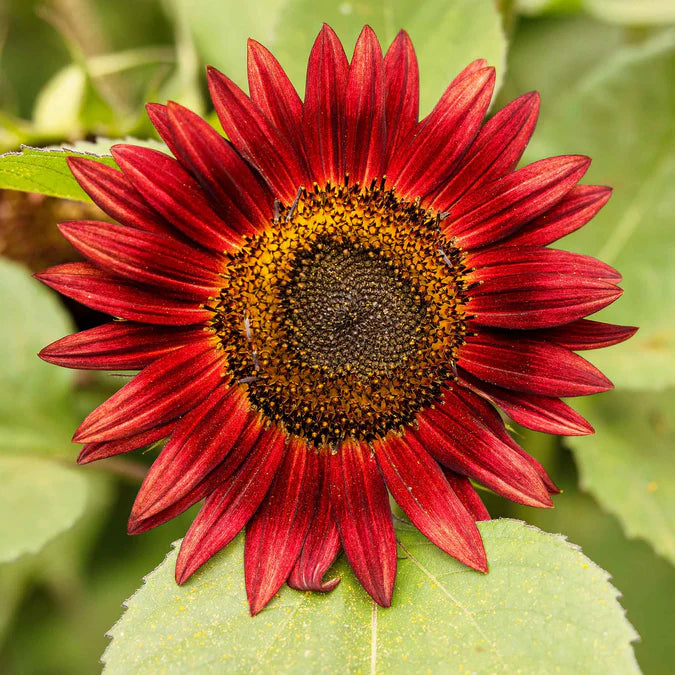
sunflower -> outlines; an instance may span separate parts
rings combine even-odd
[[[396,544],[389,495],[422,533],[445,552],[478,571],[487,572],[486,556],[475,521],[490,518],[471,481],[517,502],[547,508],[558,489],[542,467],[509,436],[497,408],[525,427],[555,434],[589,434],[593,428],[559,398],[604,392],[612,383],[574,351],[607,346],[629,338],[635,330],[584,319],[619,298],[619,273],[597,260],[546,246],[589,221],[610,196],[610,188],[577,184],[591,161],[583,156],[554,156],[515,170],[536,123],[539,95],[526,93],[484,122],[494,86],[494,70],[483,60],[473,62],[453,80],[430,115],[418,120],[418,68],[410,38],[401,31],[384,56],[373,30],[364,27],[350,63],[334,31],[324,25],[310,54],[304,103],[275,58],[260,43],[248,42],[249,97],[217,69],[208,69],[210,94],[227,139],[195,114],[177,104],[147,106],[150,118],[173,156],[145,147],[118,145],[111,149],[120,171],[90,159],[69,157],[70,170],[89,195],[118,224],[84,221],[61,223],[61,232],[90,262],[54,266],[37,277],[66,296],[116,317],[111,323],[61,339],[40,352],[45,361],[72,368],[141,371],[82,422],[73,440],[85,444],[77,461],[85,464],[167,439],[138,493],[129,522],[129,533],[145,532],[205,499],[182,543],[175,573],[180,585],[245,527],[245,578],[251,614],[259,612],[285,582],[299,590],[330,591],[340,579],[323,579],[342,547],[363,588],[383,607],[391,604],[396,571]]]

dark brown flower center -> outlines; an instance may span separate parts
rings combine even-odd
[[[316,242],[312,250],[297,256],[284,300],[286,308],[284,327],[291,339],[292,349],[312,366],[318,366],[330,372],[342,374],[352,372],[364,378],[387,375],[403,365],[415,352],[426,318],[426,305],[419,290],[407,280],[403,279],[395,261],[386,256],[381,249],[366,249],[358,245],[345,246],[330,240]]]
[[[465,300],[461,252],[444,241],[435,215],[396,197],[392,190],[327,185],[325,189],[301,194],[296,206],[280,207],[278,219],[228,259],[221,296],[214,307],[214,325],[228,358],[230,377],[248,387],[250,402],[268,418],[317,446],[336,445],[346,437],[371,440],[412,422],[416,413],[439,397],[442,384],[453,377],[454,360],[466,332],[463,307]]]

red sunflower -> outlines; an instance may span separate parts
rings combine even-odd
[[[470,481],[522,504],[548,508],[557,489],[542,467],[509,437],[496,406],[525,427],[556,434],[589,434],[592,427],[559,398],[597,393],[613,386],[600,372],[573,351],[607,346],[627,339],[636,330],[583,319],[620,297],[618,272],[595,259],[546,246],[589,221],[610,196],[609,188],[577,184],[591,161],[583,156],[555,156],[515,170],[537,120],[538,95],[526,93],[484,123],[494,84],[494,70],[481,59],[456,76],[430,115],[418,121],[418,70],[411,40],[401,31],[384,57],[373,30],[364,27],[350,63],[335,33],[325,25],[311,50],[304,103],[273,56],[257,42],[249,42],[249,96],[215,68],[208,71],[210,92],[227,139],[192,112],[174,103],[148,106],[150,117],[173,155],[127,144],[111,149],[121,172],[91,160],[70,157],[70,169],[91,198],[119,224],[84,221],[62,223],[61,232],[91,261],[54,267],[37,276],[57,291],[121,320],[59,340],[40,352],[43,359],[65,367],[140,371],[129,383],[85,419],[73,438],[84,445],[78,460],[82,464],[168,439],[142,485],[129,521],[129,533],[140,533],[163,523],[204,498],[204,504],[182,542],[175,577],[181,584],[246,526],[245,575],[251,613],[260,611],[285,581],[294,588],[330,591],[340,580],[322,580],[342,547],[363,588],[382,606],[391,604],[396,568],[396,547],[389,493],[421,532],[445,552],[479,571],[487,571],[486,556],[475,521],[490,518]]]

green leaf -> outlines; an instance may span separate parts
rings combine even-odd
[[[67,166],[66,160],[67,156],[85,156],[111,166],[116,166],[112,157],[60,149],[43,149],[23,146],[19,152],[10,152],[0,156],[0,189],[11,189],[82,201],[91,201],[77,183]]]
[[[477,574],[447,556],[411,528],[401,527],[398,580],[392,608],[384,610],[373,605],[342,559],[334,571],[343,578],[336,590],[328,594],[299,593],[285,588],[257,618],[248,616],[243,577],[243,541],[241,537],[213,559],[184,587],[177,587],[173,579],[176,551],[172,551],[161,565],[147,577],[145,585],[126,603],[128,610],[110,632],[112,641],[103,657],[107,673],[256,671],[260,673],[355,672],[493,672],[497,671],[540,672],[543,663],[550,672],[632,673],[638,670],[630,643],[637,637],[617,601],[617,591],[608,583],[608,575],[559,535],[550,535],[517,521],[503,520],[479,523],[492,569],[488,575]]]
[[[87,483],[85,477],[76,470],[63,467],[52,461],[35,457],[0,456],[0,513],[5,514],[0,521],[0,563],[11,561],[26,553],[35,553],[58,534],[71,527],[83,512],[87,497]]]
[[[364,24],[372,25],[385,50],[401,28],[407,30],[413,40],[420,64],[422,115],[430,110],[454,76],[474,59],[484,58],[497,67],[499,79],[503,76],[507,46],[497,9],[493,0],[429,0],[415,3],[399,1],[388,3],[372,0],[335,2],[327,0],[268,0],[245,5],[215,4],[209,0],[175,0],[190,7],[188,18],[199,50],[206,61],[222,70],[242,87],[246,87],[246,39],[252,37],[266,45],[281,62],[299,91],[304,91],[307,58],[312,44],[324,21],[332,26],[342,40],[349,55]]]
[[[542,108],[541,122],[527,156],[528,161],[544,156],[577,152],[589,155],[595,160],[583,182],[614,186],[614,196],[592,223],[560,242],[559,246],[595,256],[615,266],[624,276],[625,296],[596,316],[601,320],[639,326],[640,330],[634,338],[619,346],[591,353],[589,357],[621,388],[656,389],[675,385],[675,250],[672,243],[672,215],[675,210],[675,110],[675,31],[671,31],[642,46],[622,48],[560,96],[554,110]]]
[[[0,189],[8,189],[38,193],[46,195],[86,202],[91,200],[78,184],[68,168],[66,160],[67,156],[77,156],[95,160],[116,168],[116,164],[110,154],[110,148],[117,143],[129,143],[167,152],[167,145],[153,139],[142,140],[134,138],[110,139],[100,137],[95,142],[83,141],[73,143],[63,147],[36,148],[25,146],[18,152],[10,152],[0,156]]]
[[[594,426],[597,432],[594,436],[570,438],[566,441],[573,449],[580,471],[582,487],[592,493],[603,507],[617,516],[628,536],[646,539],[657,552],[675,564],[675,478],[672,471],[672,450],[675,445],[675,425],[671,414],[675,403],[675,388],[660,392],[613,392],[582,401],[578,407]]]
[[[69,439],[76,424],[73,416],[71,394],[74,381],[74,371],[58,368],[41,361],[36,355],[42,347],[74,330],[72,322],[55,294],[33,278],[23,266],[0,258],[0,312],[4,318],[0,325],[0,415],[0,453],[35,452],[72,452]]]

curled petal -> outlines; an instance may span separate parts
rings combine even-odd
[[[298,558],[309,529],[319,494],[320,480],[318,455],[314,449],[308,447],[302,439],[292,438],[269,491],[255,515],[247,525],[245,549],[245,569],[246,587],[251,615],[259,613],[288,578]]]
[[[357,577],[365,589],[378,604],[385,607],[390,606],[393,592],[397,562],[396,541],[387,491],[373,454],[367,443],[346,440],[330,459],[331,481],[330,501],[337,521],[345,553]]]
[[[506,442],[503,433],[503,424],[496,410],[471,391],[460,388],[445,389],[442,404],[417,415],[418,427],[414,434],[424,448],[438,461],[455,472],[477,480],[501,495],[516,502],[539,507],[551,507],[552,503],[547,491],[538,474],[520,455],[511,442]]]
[[[300,554],[292,570],[287,582],[289,586],[298,590],[308,590],[320,592],[328,592],[335,588],[340,582],[340,576],[324,581],[323,577],[333,563],[340,550],[340,536],[337,525],[331,509],[330,494],[330,485],[331,479],[329,471],[330,453],[322,452],[319,457],[321,476],[321,487],[312,521]]]
[[[169,436],[177,424],[177,419],[132,436],[117,440],[91,443],[84,445],[77,459],[78,464],[84,464],[126,453],[157,442]]]
[[[582,319],[565,325],[539,332],[538,336],[572,350],[588,350],[602,348],[618,344],[632,337],[637,331],[638,327],[610,324],[586,319]]]
[[[558,398],[515,391],[492,385],[466,373],[462,374],[462,383],[499,407],[510,417],[521,425],[531,429],[545,433],[574,436],[590,434],[594,433],[593,427],[579,414]]]

